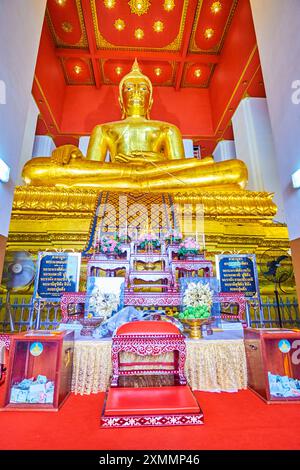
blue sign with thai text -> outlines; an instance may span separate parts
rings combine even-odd
[[[80,265],[81,255],[78,253],[50,252],[39,253],[38,268],[38,273],[35,285],[35,297],[45,299],[59,299],[62,294],[66,292],[77,292],[78,288],[80,271]]]
[[[247,297],[254,297],[259,295],[257,272],[255,255],[219,255],[217,258],[217,268],[220,285],[220,291],[230,293],[242,293]]]

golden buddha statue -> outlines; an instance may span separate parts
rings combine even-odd
[[[194,158],[189,159],[185,158],[181,133],[177,127],[166,122],[151,120],[149,115],[153,101],[152,96],[152,85],[150,79],[141,73],[136,59],[131,72],[123,77],[119,85],[119,100],[122,111],[122,117],[120,121],[97,125],[92,132],[86,158],[74,145],[64,145],[54,150],[51,157],[34,158],[26,163],[23,169],[23,176],[25,183],[38,186],[75,187],[87,187],[118,191],[161,192],[170,192],[193,189],[244,189],[247,182],[247,169],[244,163],[237,159],[216,163],[211,156],[201,160]],[[105,161],[108,150],[110,155],[110,162]]]

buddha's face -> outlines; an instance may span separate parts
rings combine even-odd
[[[122,96],[123,106],[126,116],[141,116],[145,117],[151,106],[150,100],[151,98],[151,94],[149,84],[142,78],[138,78],[132,77],[124,82],[122,89]]]

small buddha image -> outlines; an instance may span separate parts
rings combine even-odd
[[[182,136],[178,128],[174,125],[166,122],[150,119],[150,113],[153,102],[153,90],[151,80],[142,73],[136,59],[131,71],[121,79],[119,86],[119,102],[122,114],[121,120],[98,125],[94,128],[90,139],[86,158],[75,145],[66,145],[56,148],[50,158],[35,158],[26,163],[23,169],[23,178],[26,184],[41,186],[72,187],[86,187],[112,191],[153,192],[175,192],[179,190],[202,189],[220,189],[239,190],[245,188],[248,176],[247,169],[243,162],[236,159],[215,163],[213,157],[206,157],[202,159],[193,158],[189,159],[185,158]],[[110,162],[105,161],[107,152],[110,156]]]

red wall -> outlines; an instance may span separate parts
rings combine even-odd
[[[219,63],[212,78],[210,86],[210,92],[212,107],[213,123],[215,130],[239,80],[247,63],[248,59],[256,44],[256,39],[250,4],[249,0],[239,0],[237,8],[232,23],[228,32]],[[258,53],[255,58],[259,65]]]
[[[35,74],[46,97],[48,104],[55,119],[58,125],[60,125],[62,115],[65,92],[66,88],[64,76],[60,62],[55,53],[55,48],[45,19],[43,26],[36,67]],[[43,115],[43,105],[37,103],[42,113]]]
[[[65,97],[61,127],[62,133],[69,133],[86,135],[90,133],[95,125],[120,119],[121,113],[118,101],[118,88],[113,86],[107,86],[103,85],[99,90],[94,87],[80,86],[70,86],[66,87]],[[176,93],[172,87],[155,87],[153,94],[154,102],[151,114],[151,118],[172,123],[178,126],[184,135],[210,135],[212,131],[211,109],[210,104],[209,93],[207,89],[182,89]]]

